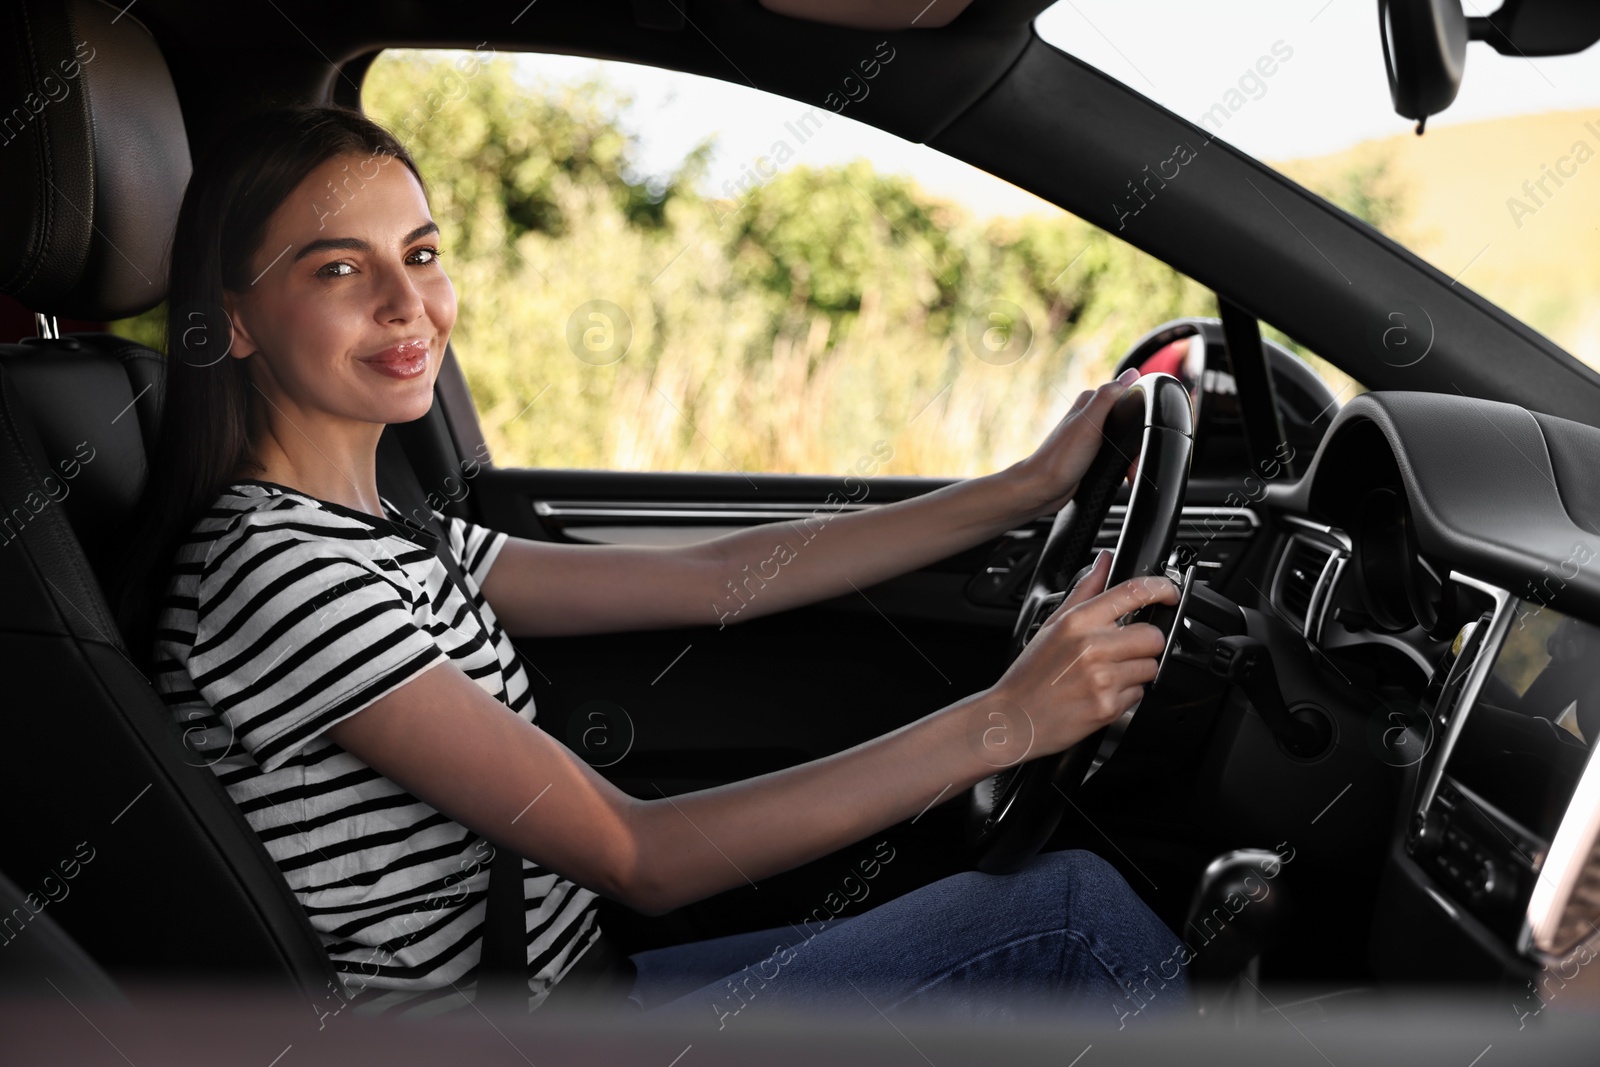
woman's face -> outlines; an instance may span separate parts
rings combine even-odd
[[[423,191],[411,171],[392,156],[359,154],[332,158],[307,176],[274,213],[249,268],[255,283],[243,294],[226,294],[234,332],[231,356],[250,359],[251,380],[271,404],[263,409],[273,423],[280,416],[314,437],[355,421],[378,424],[411,421],[426,413],[432,402],[434,381],[458,311],[454,291],[437,257],[438,236]]]

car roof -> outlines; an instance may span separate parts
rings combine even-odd
[[[697,0],[693,4],[612,0],[543,0],[525,5],[337,4],[290,0],[258,5],[195,5],[177,0],[144,0],[135,11],[162,45],[191,121],[205,127],[221,121],[248,96],[313,95],[327,88],[330,66],[347,64],[382,47],[441,47],[552,52],[636,62],[713,77],[820,104],[833,81],[850,73],[887,31],[845,28],[779,15],[750,0]],[[1001,76],[1031,39],[1033,19],[1049,0],[977,0],[948,27],[897,33],[896,75],[909,91],[875,93],[851,107],[853,117],[915,141],[928,139]],[[669,19],[681,10],[684,24],[676,30],[642,25],[635,11],[652,9]],[[203,83],[213,88],[206,101],[190,97],[186,90]]]

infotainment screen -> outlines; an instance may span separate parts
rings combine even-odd
[[[1600,628],[1533,603],[1519,603],[1505,639],[1467,717],[1445,768],[1446,775],[1547,843],[1553,838],[1600,732]]]

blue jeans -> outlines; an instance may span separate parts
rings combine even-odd
[[[928,1013],[980,1022],[1014,1020],[1037,1014],[1059,1020],[1065,1015],[1124,1028],[1135,1015],[1145,1018],[1184,1007],[1185,985],[1179,939],[1156,917],[1113,867],[1092,853],[1078,850],[1040,854],[1011,876],[969,871],[943,878],[858,915],[721,937],[632,954],[637,973],[630,1000],[653,1017],[703,1019],[710,1031],[723,1030],[759,1013],[859,1012],[867,1016]]]

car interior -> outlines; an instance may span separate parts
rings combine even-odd
[[[1102,855],[1193,950],[1196,1011],[1213,1014],[1280,987],[1326,1005],[1420,985],[1520,992],[1585,939],[1600,919],[1600,764],[1587,759],[1600,719],[1600,504],[1600,373],[1353,216],[1219,140],[1186,167],[1157,223],[1120,235],[1215,292],[1221,316],[1152,323],[1116,368],[1140,368],[1078,500],[984,544],[853,595],[731,626],[520,642],[535,679],[539,725],[575,749],[588,724],[624,708],[623,755],[590,761],[626,793],[646,798],[701,789],[814,760],[880,735],[993,683],[1095,548],[1117,548],[1119,574],[1168,573],[1182,584],[1158,680],[1136,712],[1062,756],[1021,765],[835,855],[654,918],[605,901],[601,923],[631,952],[800,920],[882,840],[896,855],[847,915],[959,870],[1009,871],[1033,852],[1082,847]],[[9,813],[0,856],[1,975],[9,990],[48,974],[62,990],[91,1000],[148,977],[279,987],[321,1004],[337,978],[304,912],[241,814],[129,656],[103,590],[144,479],[161,411],[161,354],[105,328],[162,302],[166,248],[193,160],[246,107],[275,99],[359,104],[362,73],[386,47],[493,48],[611,58],[717,78],[814,104],[880,39],[894,40],[899,85],[852,104],[853,117],[981,168],[1114,233],[1128,180],[1196,135],[1197,127],[1036,35],[1041,0],[971,0],[917,23],[915,7],[794,0],[544,0],[536,5],[187,5],[174,0],[5,0],[0,87],[0,292],[11,301],[0,359],[0,657],[7,734],[0,748],[0,801]],[[525,538],[581,543],[669,544],[821,511],[879,506],[935,490],[952,479],[880,474],[863,500],[838,475],[517,468],[487,464],[441,511]],[[426,417],[385,429],[379,484],[392,494],[445,484],[485,447],[465,375],[450,352]],[[1583,49],[1588,17],[1560,3],[1508,0],[1496,26],[1528,47]],[[1369,390],[1344,402],[1262,325],[1316,350]],[[1426,336],[1426,359],[1394,352],[1395,315]],[[1443,105],[1422,91],[1416,118]]]

